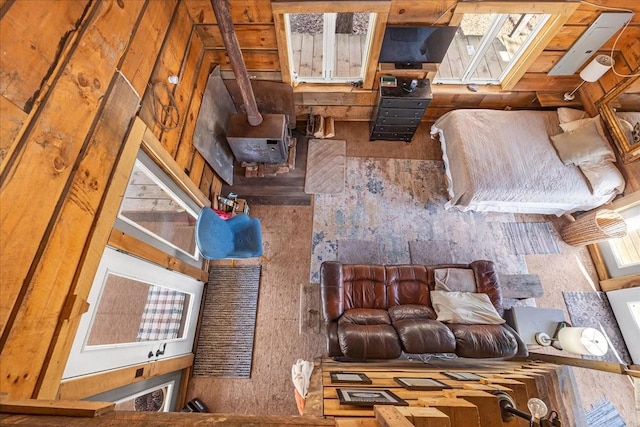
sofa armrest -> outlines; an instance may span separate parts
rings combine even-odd
[[[344,312],[344,298],[343,287],[342,264],[334,261],[323,262],[320,268],[320,280],[322,307],[324,320],[327,324],[333,321],[337,321]]]
[[[476,280],[476,288],[477,292],[483,293],[487,294],[500,316],[504,316],[504,309],[502,303],[502,294],[498,274],[492,261],[484,260],[477,260],[469,264],[469,267],[473,270]]]
[[[515,330],[505,323],[501,326],[511,332],[516,340],[518,345],[518,349],[516,355],[514,356],[519,357],[527,357],[529,354],[528,349],[526,344],[522,338]]]
[[[326,324],[327,342],[327,352],[329,357],[338,357],[343,355],[339,342],[338,333],[338,321],[331,321]]]

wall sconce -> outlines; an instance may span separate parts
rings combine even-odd
[[[575,99],[575,92],[586,82],[595,82],[605,74],[614,64],[614,60],[608,55],[597,55],[580,73],[580,77],[584,80],[572,91],[564,94],[564,101],[571,101]]]
[[[548,333],[540,332],[535,335],[536,342],[543,346],[552,346],[560,350],[564,350],[572,353],[596,356],[603,356],[608,350],[608,343],[604,335],[598,330],[594,328],[576,327],[572,327],[566,322],[559,322],[553,337],[549,337]]]

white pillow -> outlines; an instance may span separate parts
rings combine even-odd
[[[491,302],[488,295],[483,293],[458,292],[436,291],[435,290],[430,293],[433,307],[437,314],[437,320],[446,323],[477,324],[501,324],[506,321],[500,316]]]
[[[557,111],[559,120],[561,124],[562,124],[582,119],[590,117],[585,111],[571,108],[561,107],[557,109]]]
[[[583,126],[587,125],[591,122],[595,123],[597,131],[602,138],[606,141],[607,139],[607,135],[602,124],[602,122],[599,115],[591,118],[586,118],[560,124],[560,126],[563,130],[563,132],[571,132],[576,130]]]
[[[609,195],[615,191],[619,194],[623,192],[625,187],[625,181],[619,170],[615,166],[612,162],[608,161],[603,162],[581,164],[579,167],[587,179],[591,188],[592,194],[599,196],[604,196]]]
[[[583,163],[594,163],[607,160],[611,161],[615,161],[615,155],[607,140],[603,138],[597,128],[597,123],[600,120],[587,119],[582,125],[574,130],[557,135],[551,137],[552,142],[564,164],[572,164],[579,165]]]
[[[442,269],[434,269],[435,283],[435,290],[439,290],[453,292],[476,292],[475,276],[474,275],[473,270],[460,268],[446,268]]]

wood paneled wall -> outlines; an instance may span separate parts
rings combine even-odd
[[[505,92],[489,89],[473,93],[462,87],[435,87],[433,100],[423,120],[432,121],[453,108],[510,108],[514,109],[541,108],[536,98],[536,92],[556,92],[561,96],[564,92],[572,90],[580,81],[578,75],[553,77],[545,75],[562,56],[567,49],[583,34],[591,23],[605,10],[581,3],[575,12],[511,91]],[[280,80],[280,68],[274,23],[270,2],[247,0],[230,0],[230,9],[239,41],[249,73],[259,78]],[[300,119],[304,119],[311,107],[314,113],[332,116],[347,120],[370,120],[375,100],[375,94],[357,89],[345,90],[341,88],[334,91],[327,89],[320,93],[299,87],[295,89],[295,106]],[[424,1],[390,0],[389,24],[431,24],[446,25],[451,19],[457,0],[434,0]],[[184,0],[206,49],[212,52],[215,62],[220,64],[223,70],[231,70],[209,0]],[[593,3],[611,8],[623,8],[635,11],[636,15],[616,46],[616,58],[621,74],[638,62],[638,52],[634,42],[640,38],[640,3],[630,0],[594,0]],[[601,53],[608,53],[614,38],[602,47]]]
[[[107,242],[119,200],[106,199],[107,190],[115,181],[125,186],[129,171],[115,168],[126,157],[130,168],[138,148],[126,142],[137,135],[139,142],[148,127],[192,181],[208,196],[214,181],[214,173],[192,146],[191,141],[207,77],[214,61],[212,53],[205,50],[184,2],[177,0],[55,0],[15,0],[0,5],[0,27],[2,42],[0,61],[0,293],[0,391],[14,397],[55,398],[79,317],[87,308],[86,300],[102,251]],[[180,114],[179,125],[169,131],[159,124],[153,109],[153,101],[167,102],[169,91]],[[157,81],[163,86],[169,75],[179,75],[179,83],[154,97],[152,89]],[[144,121],[132,126],[137,115]],[[97,224],[98,218],[107,224]]]

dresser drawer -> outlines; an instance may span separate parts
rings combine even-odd
[[[395,117],[414,118],[421,119],[424,114],[425,109],[400,109],[380,108],[378,112],[378,119],[385,117]]]
[[[428,105],[431,99],[413,99],[391,98],[382,98],[380,104],[380,108],[390,108],[413,109],[425,109]]]
[[[375,123],[382,125],[406,125],[417,126],[420,124],[421,118],[394,117],[378,117]]]
[[[408,133],[394,132],[375,132],[375,131],[371,133],[370,140],[396,140],[410,142],[413,136],[413,132]]]
[[[374,133],[379,132],[386,133],[384,132],[403,133],[414,133],[416,129],[416,126],[396,125],[381,125],[376,121],[373,131]]]

